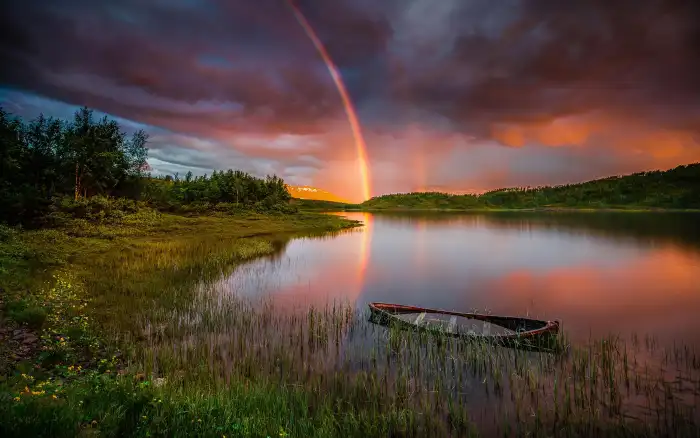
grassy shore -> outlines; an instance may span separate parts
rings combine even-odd
[[[69,398],[87,396],[79,388],[93,388],[93,378],[104,378],[103,372],[109,370],[108,376],[126,368],[143,337],[136,329],[156,313],[178,309],[192,300],[194,287],[199,282],[226,274],[241,262],[281,251],[292,236],[337,232],[359,224],[334,216],[311,214],[275,214],[239,213],[234,216],[220,214],[189,217],[159,213],[154,210],[144,209],[115,222],[103,224],[74,219],[60,228],[26,231],[5,227],[0,227],[0,357],[1,391],[0,435],[9,436],[39,433],[46,426],[46,436],[63,433],[70,437],[84,421],[71,417],[72,428],[61,422],[60,433],[49,424],[31,418],[47,414],[46,421],[54,421],[53,406],[65,405]],[[36,425],[34,431],[21,426],[25,421]]]
[[[71,286],[88,290],[77,300],[90,299],[89,312],[97,318],[102,329],[130,329],[129,320],[140,316],[152,307],[175,305],[171,292],[175,288],[186,287],[209,275],[220,275],[222,270],[230,270],[242,261],[279,252],[290,238],[296,235],[323,234],[355,226],[359,223],[334,216],[314,214],[276,215],[256,214],[183,216],[160,213],[154,210],[146,209],[130,215],[116,223],[97,223],[74,219],[61,228],[26,231],[5,227],[0,228],[0,286],[6,315],[8,320],[42,328],[46,314],[54,307],[47,293],[63,278],[71,278]],[[177,299],[187,300],[192,297],[178,293]]]
[[[22,232],[2,227],[0,282],[4,306],[3,341],[5,368],[0,386],[0,436],[68,436],[347,437],[426,436],[698,436],[698,425],[694,410],[700,394],[700,357],[689,345],[663,349],[650,337],[593,340],[584,346],[569,346],[565,338],[560,339],[561,351],[534,352],[445,339],[372,324],[365,314],[342,302],[319,308],[292,310],[270,301],[237,298],[216,281],[247,259],[275,254],[295,235],[343,231],[354,223],[330,216],[310,214],[181,217],[144,211],[127,216],[118,224],[94,224],[75,220],[62,229]]]

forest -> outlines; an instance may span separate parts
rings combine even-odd
[[[230,170],[194,177],[190,172],[183,178],[169,176],[155,177],[150,175],[147,160],[149,135],[141,129],[128,136],[117,122],[106,117],[96,118],[92,109],[84,107],[75,112],[73,120],[66,121],[41,116],[26,122],[0,108],[0,222],[34,227],[54,224],[68,217],[101,219],[141,208],[152,208],[173,212],[182,212],[214,210],[224,211],[241,208],[286,211],[294,210],[288,204],[290,197],[283,180],[276,176],[258,178],[244,172]]]
[[[361,204],[362,209],[511,209],[566,208],[593,209],[700,209],[700,162],[663,171],[658,170],[621,176],[614,176],[582,183],[553,186],[498,189],[478,195],[454,195],[436,192],[418,192],[402,194],[392,194],[375,197]]]

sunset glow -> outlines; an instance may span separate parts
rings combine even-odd
[[[118,7],[104,0],[70,2],[59,12],[45,0],[21,3],[7,12],[26,44],[1,44],[7,60],[0,76],[0,107],[27,120],[40,114],[69,120],[80,105],[93,108],[98,116],[116,117],[128,132],[143,128],[149,135],[148,162],[155,175],[202,175],[235,168],[259,177],[276,174],[292,187],[313,187],[350,202],[361,202],[372,196],[413,191],[482,192],[507,187],[558,185],[700,162],[700,83],[694,73],[700,68],[695,42],[697,27],[690,1],[668,10],[660,2],[600,4],[576,0],[568,8],[540,8],[530,1],[486,2],[476,8],[469,2],[380,2],[293,0],[170,2],[120,3]],[[647,17],[665,17],[643,27],[650,37],[638,36]]]

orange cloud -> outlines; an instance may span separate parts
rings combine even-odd
[[[491,128],[491,134],[493,138],[507,146],[516,147],[521,147],[525,145],[526,139],[524,133],[524,128],[519,126],[498,124],[494,124]]]
[[[687,152],[692,148],[697,148],[698,143],[690,132],[675,130],[660,130],[649,132],[642,132],[624,139],[620,139],[616,141],[616,147],[623,148],[633,147],[635,151],[646,152],[656,159],[665,161],[666,160],[683,156]],[[700,156],[700,151],[696,150],[692,155],[696,157]]]
[[[528,143],[535,143],[553,147],[560,146],[581,145],[587,143],[591,137],[597,133],[608,131],[612,125],[609,119],[605,119],[597,115],[572,116],[560,117],[538,122],[526,122],[514,124],[502,123],[491,124],[491,137],[503,144],[514,147],[521,147]]]
[[[529,144],[556,147],[568,146],[585,147],[579,153],[592,155],[605,152],[617,154],[622,159],[628,157],[638,162],[642,161],[646,162],[644,170],[651,168],[667,168],[700,160],[700,143],[693,131],[677,129],[665,129],[653,124],[648,123],[642,118],[616,113],[597,113],[568,117],[562,117],[544,121],[515,123],[493,123],[490,132],[492,138],[504,145],[519,148]]]

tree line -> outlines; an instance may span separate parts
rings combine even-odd
[[[203,207],[219,204],[228,204],[248,206],[256,206],[268,209],[287,204],[291,197],[283,180],[276,176],[268,176],[264,178],[257,178],[243,171],[230,169],[226,171],[215,171],[210,175],[193,177],[192,172],[188,172],[182,180],[177,174],[173,177],[169,175],[146,179],[142,193],[143,199],[161,209],[173,211],[178,209],[182,205],[197,205]]]
[[[454,195],[436,192],[416,192],[404,194],[393,194],[376,197],[364,202],[361,207],[370,208],[385,208],[430,209],[434,208],[459,209],[482,208],[541,208],[556,207],[579,208],[614,208],[618,207],[635,208],[700,209],[700,163],[682,165],[669,170],[643,172],[622,176],[616,176],[580,183],[555,186],[511,188],[493,190],[479,195]]]
[[[230,203],[239,206],[269,208],[288,201],[290,196],[282,179],[276,176],[258,178],[241,171],[214,172],[210,175],[194,177],[189,173],[182,179],[177,176],[152,177],[147,163],[149,135],[141,129],[129,136],[124,132],[118,122],[107,117],[97,118],[91,109],[84,107],[76,111],[71,121],[41,116],[29,121],[12,115],[0,107],[0,222],[12,224],[41,225],[47,216],[58,210],[71,212],[82,211],[87,204],[106,205],[104,199],[126,199],[153,207],[176,211],[187,205],[197,205],[203,210],[214,205]]]

